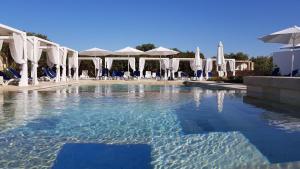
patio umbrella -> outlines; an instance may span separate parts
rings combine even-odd
[[[79,55],[90,56],[94,57],[99,56],[106,56],[112,54],[112,52],[110,52],[110,51],[98,48],[92,48],[90,49],[89,49],[79,52]],[[96,67],[96,63],[95,65],[95,72],[97,78]],[[100,64],[99,62],[98,64]],[[100,71],[99,69],[98,71]],[[99,75],[99,72],[98,73]]]
[[[126,47],[126,48],[121,49],[114,52],[115,56],[116,55],[128,56],[128,73],[129,71],[129,56],[136,56],[144,54],[144,52],[140,50],[130,47]]]
[[[300,43],[300,27],[296,26],[288,28],[277,32],[275,32],[269,35],[264,36],[260,38],[259,39],[266,43],[275,43],[286,44],[290,44],[291,46],[292,53],[291,68],[291,77],[292,75],[294,63],[294,49],[296,46],[296,45]]]
[[[224,47],[221,41],[220,41],[218,45],[217,55],[217,59],[216,64],[217,62],[217,69],[219,73],[219,71],[226,73],[225,66],[226,64],[224,56]],[[222,68],[219,70],[218,67]],[[222,74],[223,77],[223,73]]]
[[[165,56],[174,55],[178,54],[180,52],[177,51],[162,47],[160,47],[144,52],[148,55],[155,56],[160,56],[160,76],[161,74],[161,56]]]

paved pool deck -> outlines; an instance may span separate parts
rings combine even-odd
[[[245,90],[246,90],[246,86],[241,84],[225,83],[216,82],[210,81],[188,81],[176,80],[172,81],[160,80],[96,80],[90,79],[92,80],[83,80],[73,81],[54,83],[56,82],[40,82],[39,85],[35,86],[30,85],[25,87],[21,87],[13,85],[4,86],[0,86],[0,91],[13,91],[34,90],[40,90],[59,87],[73,85],[88,85],[107,84],[134,84],[155,85],[179,85],[192,86],[196,86],[208,88],[213,89],[220,89],[220,90],[224,89]]]

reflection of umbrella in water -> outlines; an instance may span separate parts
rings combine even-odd
[[[201,101],[200,103],[201,99],[201,94],[202,90],[199,88],[194,88],[194,92],[193,90],[194,96],[194,100],[197,108],[198,106],[199,108]]]
[[[219,90],[221,91],[217,91],[217,100],[218,112],[222,112],[223,110],[223,105],[224,99],[225,91]]]
[[[294,117],[284,114],[276,113],[268,111],[263,113],[263,118],[267,120],[269,125],[274,126],[282,130],[290,132],[299,132],[300,130],[300,118]]]

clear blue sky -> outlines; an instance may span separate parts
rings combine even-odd
[[[258,37],[288,27],[295,25],[300,25],[300,0],[294,0],[183,0],[82,0],[7,0],[0,2],[1,8],[0,24],[1,23],[23,30],[46,34],[51,40],[63,45],[79,50],[95,47],[114,50],[128,46],[135,46],[139,44],[151,42],[157,45],[171,48],[176,47],[182,50],[194,50],[198,45],[204,54],[208,57],[215,55],[218,41],[223,41],[226,53],[231,52],[244,51],[252,56],[263,55],[268,55],[273,51],[278,49],[279,45],[265,44],[256,39]]]

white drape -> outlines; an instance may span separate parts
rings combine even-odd
[[[135,71],[136,70],[135,63],[135,58],[129,58],[129,64],[132,70]]]
[[[62,68],[62,74],[61,79],[62,81],[66,81],[66,63],[68,51],[66,48],[61,48],[60,53],[60,61]]]
[[[52,46],[52,47],[47,49],[47,53],[48,57],[47,58],[47,63],[49,60],[49,63],[53,65],[54,64],[59,64],[59,58],[58,54],[57,50],[58,52],[58,47],[56,46]],[[50,66],[49,64],[48,66]]]
[[[0,51],[1,51],[3,43],[3,40],[0,40]]]
[[[74,61],[73,63],[75,64],[73,65],[75,69],[74,76],[72,77],[76,80],[78,80],[79,65],[78,54],[77,50],[76,52],[73,53]]]
[[[19,64],[24,64],[26,62],[23,57],[24,51],[23,53],[24,47],[24,41],[22,37],[22,35],[14,33],[13,34],[13,40],[10,40],[9,42],[9,46],[11,54],[12,57],[15,62]]]
[[[139,61],[139,65],[140,77],[143,77],[143,72],[145,64],[145,59],[144,58],[140,58]]]
[[[34,38],[33,42],[27,42],[27,48],[28,58],[31,62],[32,63],[31,72],[31,76],[33,80],[33,84],[36,85],[38,85],[38,79],[37,75],[38,61],[39,61],[42,54],[42,49],[40,49],[40,41],[39,41],[35,39]]]
[[[100,65],[100,60],[102,59],[98,58],[93,58],[92,60],[94,64],[96,73],[96,77],[99,77],[100,75],[101,70],[99,70],[103,67]]]
[[[169,59],[164,58],[162,59],[161,60],[162,69],[165,70],[169,69],[170,65],[169,63]]]
[[[105,58],[106,66],[107,69],[110,70],[112,66],[113,60],[112,58]]]
[[[179,68],[179,62],[180,60],[176,58],[173,58],[171,63],[172,67],[172,73],[174,78],[175,76],[175,72],[177,72]]]
[[[213,66],[212,61],[211,59],[207,59],[206,62],[205,66],[206,78],[206,79],[210,78],[208,76],[208,73],[212,71]]]
[[[233,72],[233,76],[235,76],[235,60],[230,60],[228,61],[229,65],[229,71]]]
[[[190,63],[190,67],[195,73],[197,70],[197,69],[195,65],[195,61],[193,60],[191,60]]]

